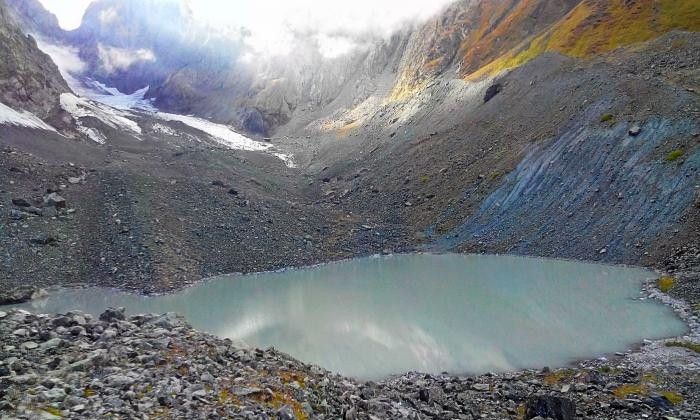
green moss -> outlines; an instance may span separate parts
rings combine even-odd
[[[422,183],[426,183],[430,180],[429,176],[425,175],[420,177],[420,182]]]
[[[667,154],[666,159],[669,162],[673,162],[677,160],[683,156],[684,154],[684,150],[682,149],[677,149],[672,151]]]
[[[63,417],[61,410],[57,408],[49,406],[45,406],[47,407],[42,408],[42,410],[48,413],[53,416],[59,417]]]
[[[676,286],[677,282],[677,281],[674,277],[668,276],[663,276],[657,280],[657,286],[661,292],[666,293],[668,293],[672,288]]]
[[[605,113],[600,117],[600,121],[603,122],[608,122],[614,120],[614,115],[610,113]]]
[[[642,384],[625,384],[616,388],[612,391],[615,397],[619,399],[624,399],[631,395],[644,396],[648,395],[648,389],[646,385]]]
[[[683,342],[677,341],[672,341],[664,343],[668,347],[680,347],[688,349],[697,353],[700,353],[700,345],[699,343],[695,343],[684,341]]]
[[[659,393],[668,400],[671,404],[676,405],[680,404],[683,400],[683,399],[682,395],[672,391],[663,391]]]

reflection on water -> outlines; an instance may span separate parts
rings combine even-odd
[[[103,289],[62,290],[47,299],[22,306],[26,309],[48,312],[63,312],[74,309],[98,314],[109,306],[125,306],[130,313],[175,311],[184,314],[196,328],[243,341],[258,347],[273,346],[298,358],[350,376],[372,379],[413,370],[426,372],[477,373],[521,368],[563,365],[573,360],[622,350],[645,338],[658,338],[681,334],[686,326],[668,308],[653,302],[638,300],[640,283],[654,274],[641,269],[606,266],[567,261],[501,256],[447,255],[403,255],[360,259],[303,269],[241,276],[224,276],[172,295],[155,297],[141,297]]]

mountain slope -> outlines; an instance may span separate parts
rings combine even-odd
[[[639,0],[635,1],[617,0],[583,0],[562,19],[542,33],[528,40],[489,64],[471,73],[465,72],[466,77],[472,78],[495,73],[501,70],[518,66],[545,52],[552,51],[576,57],[586,57],[610,51],[621,46],[647,41],[674,29],[700,31],[700,3],[691,1],[661,0]]]
[[[59,112],[59,95],[70,90],[50,57],[40,51],[34,39],[30,36],[26,36],[16,24],[6,8],[4,2],[0,0],[0,58],[0,102],[17,110],[26,110],[43,119],[56,116]]]

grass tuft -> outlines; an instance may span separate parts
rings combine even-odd
[[[648,395],[648,387],[644,384],[625,384],[618,387],[613,390],[613,394],[616,398],[620,399],[624,399],[631,395],[644,396]]]
[[[666,159],[669,162],[673,162],[677,160],[683,156],[684,154],[684,150],[682,149],[677,149],[672,151],[667,154]]]
[[[680,404],[683,400],[683,396],[678,393],[671,391],[661,391],[660,394],[668,400],[672,405],[676,405]]]
[[[666,293],[668,293],[672,288],[676,286],[677,282],[677,281],[674,277],[668,276],[663,276],[657,280],[657,286],[661,292]]]
[[[614,120],[614,115],[610,113],[605,113],[600,117],[600,121],[603,122],[609,122]]]

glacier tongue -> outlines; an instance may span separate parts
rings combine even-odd
[[[214,140],[223,145],[235,149],[254,151],[262,151],[270,149],[271,145],[263,143],[253,140],[238,133],[233,130],[228,126],[211,122],[201,118],[159,112],[155,114],[158,118],[167,121],[178,121],[203,132],[210,135]]]
[[[90,131],[82,125],[81,118],[90,117],[96,118],[111,128],[128,131],[139,136],[142,132],[140,126],[134,121],[128,118],[131,114],[108,106],[103,104],[97,103],[70,93],[63,93],[60,98],[60,102],[63,109],[71,114],[76,120],[81,130],[91,138],[99,143],[104,143],[95,136],[90,135]]]
[[[29,128],[39,129],[56,132],[55,128],[47,124],[31,112],[22,110],[21,112],[15,110],[1,103],[0,104],[0,124],[26,127]]]
[[[90,81],[92,89],[87,89],[83,92],[86,97],[95,101],[120,110],[129,110],[133,109],[153,112],[157,112],[150,99],[146,99],[145,96],[149,89],[149,85],[130,94],[125,94],[113,87],[109,87],[97,81]]]

